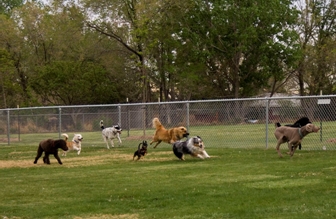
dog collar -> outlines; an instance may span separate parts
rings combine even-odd
[[[301,128],[298,129],[298,130],[301,140],[303,138],[302,131],[301,133]]]
[[[79,142],[80,141],[73,140],[74,142],[78,144]]]

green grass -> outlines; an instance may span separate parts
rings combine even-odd
[[[286,156],[280,159],[274,149],[235,149],[214,147],[207,150],[212,157],[205,161],[187,156],[185,161],[179,161],[173,154],[168,144],[160,144],[157,149],[149,148],[149,154],[139,162],[132,161],[132,156],[138,141],[127,141],[123,146],[108,150],[104,148],[104,144],[84,147],[82,154],[78,156],[73,152],[62,158],[64,165],[59,165],[52,156],[50,165],[43,165],[41,158],[37,165],[32,164],[37,147],[32,145],[24,146],[0,146],[0,161],[1,167],[0,184],[0,218],[7,218],[287,218],[336,218],[336,177],[335,172],[336,168],[335,151],[297,151],[293,158]]]
[[[78,156],[73,152],[68,153],[67,157],[61,157],[64,165],[59,165],[55,159],[51,156],[51,165],[44,165],[41,158],[36,165],[33,164],[38,142],[45,138],[58,138],[58,133],[30,134],[20,136],[20,142],[13,142],[10,146],[0,145],[0,218],[72,218],[76,219],[111,218],[187,218],[261,218],[290,219],[313,218],[336,218],[336,212],[336,150],[330,150],[336,143],[329,143],[326,151],[320,149],[321,145],[327,144],[325,139],[333,138],[332,124],[325,125],[322,143],[319,134],[310,134],[303,140],[303,151],[297,151],[291,159],[286,153],[287,149],[285,143],[281,148],[285,158],[279,158],[275,150],[274,127],[270,125],[269,148],[265,150],[265,125],[257,125],[193,127],[189,128],[192,135],[202,135],[210,159],[202,160],[186,156],[186,161],[180,161],[173,155],[170,144],[162,143],[155,149],[149,147],[149,154],[140,161],[132,161],[133,154],[141,140],[142,130],[132,130],[130,137],[139,135],[139,138],[128,138],[125,130],[122,136],[123,146],[107,150],[99,132],[81,133],[84,137],[82,153]],[[151,136],[154,130],[147,130],[146,135]],[[68,133],[71,138],[73,133]]]

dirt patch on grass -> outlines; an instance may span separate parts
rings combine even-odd
[[[10,142],[17,142],[20,140],[17,138],[10,138]],[[8,138],[0,138],[0,142],[8,142]]]
[[[21,167],[25,168],[32,167],[34,166],[33,161],[34,160],[27,161],[29,160],[10,160],[6,161],[0,160],[0,168],[10,168]]]
[[[152,139],[153,136],[152,135],[150,136],[130,136],[125,139],[129,140],[147,140]]]
[[[103,214],[105,215],[96,215],[80,217],[74,217],[74,219],[138,219],[139,217],[139,215],[135,214],[131,214],[115,215],[109,215]]]
[[[144,157],[143,157],[138,161],[133,160],[133,154],[116,152],[111,153],[107,154],[90,156],[65,156],[67,157],[60,156],[63,163],[63,166],[68,168],[84,166],[90,166],[99,165],[113,161],[138,162],[160,162],[169,160],[174,159],[172,151],[153,151],[155,152],[150,152]],[[46,166],[44,165],[42,157],[39,159],[37,164],[33,164],[34,158],[33,156],[29,161],[28,159],[22,160],[0,160],[0,168],[26,168]],[[50,158],[51,166],[59,165],[56,159],[51,155]],[[11,153],[16,153],[15,151]]]

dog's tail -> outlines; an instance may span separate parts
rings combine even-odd
[[[162,125],[158,118],[154,118],[152,122],[153,124],[153,128],[157,129],[161,127],[162,127]]]
[[[104,129],[103,119],[102,121],[101,119],[100,124],[101,129]]]
[[[61,135],[65,137],[64,140],[67,141],[69,137],[66,133],[64,133]]]
[[[142,143],[141,142],[138,146],[138,153],[140,153],[140,146],[144,144]]]
[[[275,127],[278,128],[276,127],[281,127],[281,125],[278,121],[276,124],[275,122]]]

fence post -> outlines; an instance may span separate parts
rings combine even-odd
[[[266,136],[266,149],[268,149],[268,131],[269,115],[269,104],[270,100],[268,97],[266,100],[266,134],[265,132]]]
[[[186,121],[187,125],[186,123],[187,129],[188,131],[189,129],[190,122],[189,119],[189,115],[190,117],[189,113],[190,115],[189,108],[189,102],[187,102],[186,109]]]
[[[118,122],[120,126],[122,126],[121,121],[121,107],[122,106],[118,105]]]
[[[10,112],[11,111],[7,110],[7,133],[8,145],[10,145]]]
[[[61,124],[62,126],[61,116],[62,112],[61,114],[62,109],[63,108],[59,107],[59,138],[61,138],[61,129],[62,131]]]

